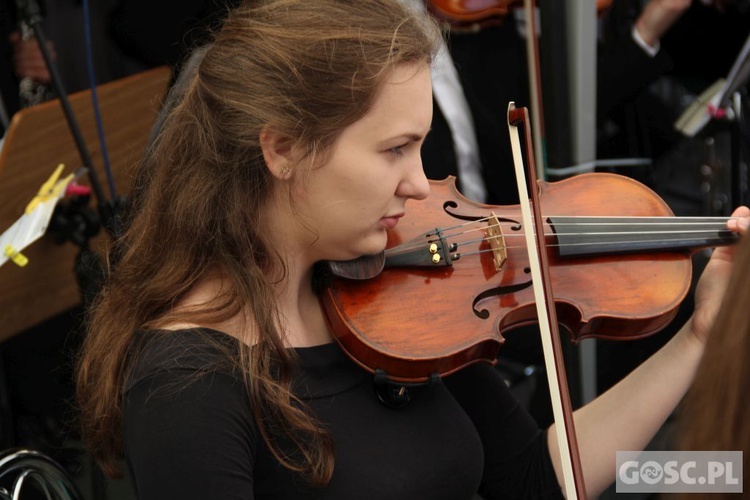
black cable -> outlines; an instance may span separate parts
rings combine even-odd
[[[83,164],[88,169],[88,176],[92,190],[96,198],[98,211],[104,226],[111,236],[118,237],[119,225],[116,221],[116,201],[108,202],[105,196],[93,165],[92,159],[82,135],[66,93],[62,85],[62,81],[47,45],[47,40],[41,24],[42,18],[39,4],[34,0],[16,0],[19,19],[23,20],[32,30],[37,40],[46,65],[50,73],[52,84],[61,104],[63,111]]]

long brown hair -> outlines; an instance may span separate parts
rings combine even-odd
[[[238,342],[238,353],[231,362],[243,373],[257,426],[270,449],[284,466],[307,475],[315,484],[326,484],[333,471],[332,440],[290,391],[290,374],[294,360],[279,325],[273,279],[285,275],[283,261],[267,240],[262,207],[269,201],[271,180],[259,143],[261,129],[268,125],[303,146],[309,155],[321,160],[344,128],[361,118],[370,108],[380,87],[396,66],[408,63],[429,63],[437,47],[440,31],[395,0],[278,0],[247,3],[232,12],[213,39],[182,98],[169,113],[155,141],[141,163],[134,190],[135,200],[126,232],[119,242],[120,256],[90,314],[87,334],[78,366],[77,390],[84,440],[106,473],[118,476],[117,461],[123,456],[121,392],[133,359],[133,331],[154,328],[169,321],[220,322],[239,315],[253,319],[253,342]],[[173,306],[211,273],[219,273],[229,284],[219,298],[198,312],[175,312]],[[292,451],[281,451],[278,442],[291,443]]]
[[[747,388],[750,384],[750,314],[748,310],[750,303],[750,239],[745,237],[737,250],[731,280],[706,346],[704,354],[696,374],[696,378],[678,412],[677,443],[681,450],[708,451],[740,451],[744,452],[743,477],[750,478],[750,462],[747,458],[750,453],[750,406],[748,402]],[[702,497],[698,494],[692,493],[683,497],[693,499]],[[723,497],[715,493],[704,497],[717,498]],[[725,498],[736,498],[736,494],[726,493]]]

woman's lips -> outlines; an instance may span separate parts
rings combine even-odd
[[[397,215],[384,217],[380,219],[380,225],[386,229],[393,229],[398,223],[400,219],[405,214],[399,214]]]

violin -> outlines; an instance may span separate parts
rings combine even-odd
[[[372,373],[385,373],[388,379],[400,383],[417,383],[453,373],[472,363],[484,361],[494,364],[503,341],[503,333],[536,322],[535,302],[519,206],[496,206],[472,202],[458,193],[453,176],[441,181],[431,181],[431,195],[422,201],[410,200],[406,216],[388,234],[387,248],[381,255],[364,257],[355,261],[330,263],[322,284],[320,300],[332,334],[350,358]],[[673,319],[690,286],[692,274],[692,253],[698,249],[735,243],[739,236],[726,229],[726,217],[675,217],[665,202],[649,188],[628,177],[606,173],[590,173],[555,182],[537,181],[554,303],[558,321],[574,343],[589,337],[621,340],[643,338],[662,329]]]

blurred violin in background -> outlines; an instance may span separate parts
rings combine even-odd
[[[512,9],[524,7],[524,0],[426,0],[425,3],[429,11],[438,19],[448,24],[455,29],[471,31],[477,31],[485,27],[501,24],[505,17]],[[597,15],[602,15],[610,6],[613,0],[596,0]]]

